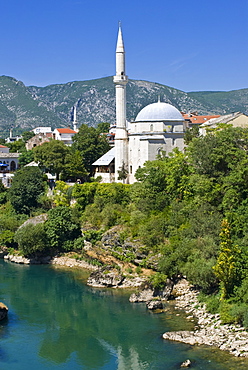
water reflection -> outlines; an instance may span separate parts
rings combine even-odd
[[[147,312],[144,304],[129,304],[128,299],[129,294],[114,290],[95,289],[85,286],[86,275],[80,270],[55,270],[49,266],[22,266],[0,261],[0,298],[10,307],[9,323],[0,327],[0,368],[4,370],[31,368],[41,370],[57,368],[66,369],[104,369],[133,370],[154,369],[159,370],[180,368],[180,364],[188,357],[195,361],[194,369],[222,370],[234,368],[244,369],[248,368],[246,360],[233,359],[227,354],[210,348],[198,347],[192,347],[178,343],[163,341],[160,335],[167,330],[183,329],[186,321],[177,317],[175,312],[168,307],[168,312],[161,315],[152,314]]]

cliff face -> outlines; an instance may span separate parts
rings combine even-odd
[[[77,105],[77,118],[79,125],[85,123],[91,126],[95,126],[101,122],[115,123],[115,89],[113,84],[112,77],[109,77],[87,81],[78,81],[42,87],[31,86],[27,88],[22,82],[10,77],[0,76],[0,129],[2,134],[7,134],[10,127],[17,128],[19,131],[24,130],[29,130],[38,126],[67,127],[70,122],[72,106]],[[127,86],[127,120],[134,120],[139,111],[146,105],[157,101],[159,95],[162,101],[168,102],[176,107],[181,111],[198,111],[199,114],[223,114],[235,111],[239,111],[248,114],[248,89],[239,90],[228,92],[196,92],[188,93],[163,85],[156,83],[144,81],[130,80]]]

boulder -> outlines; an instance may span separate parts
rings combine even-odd
[[[188,359],[181,364],[181,368],[184,368],[192,366],[191,365],[191,361]]]
[[[148,301],[146,304],[147,308],[150,310],[163,309],[163,303],[159,300],[151,300],[153,301]]]
[[[6,318],[8,314],[8,308],[4,303],[0,302],[0,320],[2,320]]]
[[[117,270],[109,269],[106,267],[102,268],[101,268],[96,271],[92,272],[90,276],[87,281],[87,285],[95,287],[116,287],[120,286],[125,278]]]
[[[150,301],[154,298],[153,293],[154,293],[152,289],[145,289],[141,291],[140,292],[131,294],[129,301],[133,303],[140,302],[146,302]]]

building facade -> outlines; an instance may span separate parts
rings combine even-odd
[[[116,74],[113,79],[115,85],[116,97],[116,112],[115,145],[113,150],[100,158],[93,164],[96,168],[96,176],[102,176],[102,181],[107,182],[112,182],[114,177],[115,182],[122,181],[128,183],[135,183],[135,173],[137,169],[143,166],[145,162],[155,160],[157,156],[163,153],[167,154],[175,148],[184,149],[184,142],[185,122],[184,118],[177,108],[167,103],[159,101],[143,108],[138,114],[135,121],[128,123],[126,117],[126,86],[128,82],[125,67],[125,51],[121,27],[119,26],[116,51]]]

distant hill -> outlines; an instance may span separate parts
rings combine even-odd
[[[50,85],[45,87],[25,86],[22,82],[10,77],[4,76],[0,76],[0,136],[7,135],[11,126],[15,128],[14,132],[31,129],[38,126],[66,127],[70,122],[70,116],[73,105],[77,104],[77,117],[79,124],[85,123],[91,126],[95,126],[101,122],[107,122],[114,123],[115,119],[115,88],[111,77],[104,78],[86,81],[76,81],[63,84]],[[163,85],[157,83],[135,80],[130,80],[127,86],[127,120],[134,120],[139,111],[146,105],[157,101],[159,94],[162,101],[168,102],[176,107],[181,111],[198,111],[199,114],[223,114],[235,111],[239,111],[248,114],[248,89],[239,90],[227,92],[192,92],[188,93]]]

